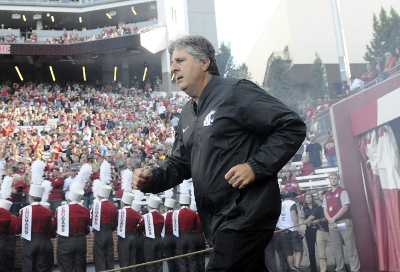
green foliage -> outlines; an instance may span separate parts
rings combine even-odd
[[[365,60],[373,64],[379,63],[383,67],[385,62],[385,58],[384,56],[385,52],[390,52],[395,56],[395,48],[400,46],[400,17],[398,13],[391,7],[389,15],[387,14],[386,10],[382,7],[379,16],[379,20],[375,13],[373,16],[373,31],[374,29],[373,37],[369,45],[365,46],[367,51],[364,56]]]
[[[313,64],[311,68],[310,92],[310,95],[313,100],[319,99],[323,99],[323,95],[328,94],[328,87],[326,73],[325,68],[319,55],[316,52],[316,56]]]
[[[296,93],[292,87],[291,80],[291,75],[289,69],[289,65],[279,56],[271,62],[269,74],[270,78],[270,86],[269,93],[273,96],[281,101],[294,111],[298,111],[298,105],[296,97]]]
[[[234,67],[231,71],[231,73],[226,77],[230,77],[234,78],[251,80],[252,78],[251,74],[248,70],[248,66],[244,63],[240,64],[242,65],[238,65]]]
[[[221,44],[219,51],[219,53],[216,57],[216,60],[217,64],[221,77],[230,78],[246,79],[251,80],[251,75],[248,71],[248,69],[247,65],[243,63],[238,65],[235,65],[233,56],[231,55],[231,51],[229,47],[228,48],[225,44]]]
[[[233,57],[231,54],[231,50],[225,44],[221,44],[220,48],[219,53],[216,57],[216,60],[217,64],[221,77],[226,77],[230,70],[231,71],[233,69],[234,65],[233,61]]]

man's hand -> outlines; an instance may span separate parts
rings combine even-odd
[[[227,182],[233,186],[231,187],[242,189],[246,187],[250,184],[255,180],[255,176],[251,167],[246,163],[243,164],[241,164],[234,166],[236,167],[231,168],[225,176],[225,179],[229,181]]]
[[[140,190],[146,187],[151,181],[153,177],[152,173],[148,170],[143,168],[140,168],[135,170],[133,175],[132,178],[132,187],[137,190]]]
[[[329,218],[328,221],[329,224],[332,225],[334,224],[336,220],[333,218]]]

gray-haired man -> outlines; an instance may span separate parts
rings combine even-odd
[[[186,179],[193,178],[195,196],[199,215],[207,239],[214,249],[206,271],[267,271],[264,262],[264,250],[272,236],[280,213],[280,197],[276,174],[296,152],[305,137],[305,126],[299,116],[279,101],[269,95],[255,84],[247,80],[227,79],[219,77],[214,48],[208,40],[201,36],[186,36],[171,43],[169,50],[171,57],[171,71],[174,75],[179,88],[192,98],[185,106],[181,114],[172,153],[165,161],[164,165],[151,171],[136,168],[133,178],[133,187],[146,192],[156,193],[172,188]]]

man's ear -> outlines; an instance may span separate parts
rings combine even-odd
[[[210,64],[210,60],[208,57],[206,60],[202,61],[203,65],[203,71],[207,71],[208,67],[209,69]]]

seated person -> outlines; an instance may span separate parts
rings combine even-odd
[[[302,159],[302,166],[301,164],[300,169],[306,169],[300,172],[302,172],[302,176],[307,176],[313,174],[314,174],[314,169],[313,171],[314,166],[310,163],[306,155]]]
[[[284,170],[284,174],[282,178],[282,185],[284,186],[282,189],[282,191],[286,191],[286,190],[290,191],[295,195],[293,196],[298,196],[301,194],[299,186],[297,181],[295,177],[290,170],[286,169],[288,170]]]

